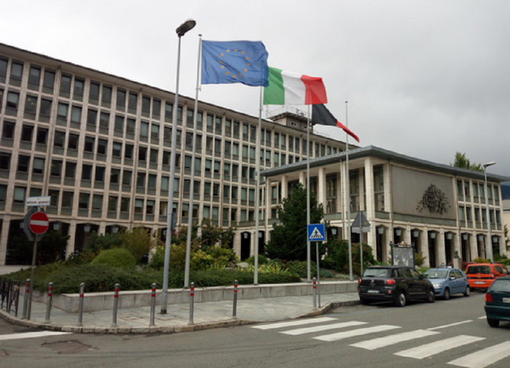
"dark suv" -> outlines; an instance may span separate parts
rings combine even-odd
[[[435,297],[434,288],[430,281],[425,278],[413,268],[405,266],[373,266],[367,268],[362,277],[358,281],[358,291],[361,304],[368,304],[371,302],[391,302],[400,307],[404,307],[408,301],[422,300],[431,303],[435,302]]]

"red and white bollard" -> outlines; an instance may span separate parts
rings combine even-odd
[[[118,305],[119,300],[120,284],[118,283],[115,284],[114,293],[114,299],[113,312],[112,327],[118,327],[117,323],[117,319]]]
[[[237,314],[237,310],[238,292],[238,280],[235,280],[234,283],[234,288],[233,293],[234,291],[233,300],[233,318],[236,318]]]
[[[190,299],[189,316],[189,323],[187,324],[191,325],[195,322],[193,322],[194,316],[194,298],[195,294],[194,291],[195,289],[194,284],[195,283],[191,282],[190,287],[190,291],[189,295]]]
[[[53,284],[54,283],[50,282],[48,284],[47,300],[47,304],[46,315],[45,323],[48,324],[50,323],[50,315],[52,306],[53,290]]]
[[[317,309],[317,297],[316,299],[317,291],[316,279],[314,276],[313,281],[313,309]]]
[[[151,288],[151,301],[150,318],[150,322],[149,326],[155,326],[155,318],[156,298],[156,283],[152,283]]]

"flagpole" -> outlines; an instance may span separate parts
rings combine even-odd
[[[199,33],[199,42],[198,51],[196,88],[194,108],[193,121],[192,151],[191,164],[190,189],[189,189],[190,197],[188,215],[188,224],[186,244],[185,272],[184,283],[184,288],[189,288],[190,282],[190,268],[191,246],[193,219],[194,191],[195,162],[196,140],[198,105],[198,96],[200,88],[199,78],[200,76],[200,61],[201,55],[202,35]]]
[[[308,154],[307,161],[307,182],[306,186],[307,190],[307,227],[310,223],[310,165],[310,159],[311,153],[309,152],[310,148],[310,116],[311,114],[310,109],[310,105],[308,105],[307,128],[307,156]],[[311,280],[311,246],[310,241],[307,233],[307,281],[310,282]]]
[[[259,114],[257,130],[256,139],[256,151],[255,155],[256,159],[256,173],[255,177],[256,181],[255,200],[255,218],[254,261],[254,285],[258,285],[258,267],[259,245],[259,236],[260,198],[260,163],[261,129],[261,125],[263,105],[263,86],[260,87],[259,110]]]
[[[349,271],[349,275],[351,282],[353,279],[353,275],[352,252],[351,227],[350,214],[350,205],[351,207],[350,198],[350,187],[349,164],[349,137],[346,131],[346,172],[345,176],[346,180],[346,196],[347,218],[347,225],[346,229],[348,242]],[[346,113],[346,126],[348,129],[348,101],[345,101]]]

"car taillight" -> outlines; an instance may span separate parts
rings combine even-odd
[[[389,285],[393,285],[397,282],[393,279],[388,279],[387,281],[386,279],[386,284]]]
[[[361,282],[361,278],[358,278],[358,286]]]
[[[485,302],[493,302],[493,299],[492,294],[487,293],[485,296]]]

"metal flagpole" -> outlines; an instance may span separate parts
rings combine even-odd
[[[345,176],[346,180],[346,195],[347,217],[346,228],[348,243],[349,270],[349,274],[351,282],[353,279],[353,275],[352,252],[351,229],[350,208],[351,204],[350,197],[350,187],[349,164],[349,142],[348,144],[349,138],[347,132],[346,134],[346,172]],[[348,129],[348,101],[345,101],[346,111],[346,126]]]
[[[259,240],[260,204],[260,165],[261,157],[260,159],[261,133],[261,125],[263,105],[263,86],[260,86],[260,92],[259,115],[258,122],[256,138],[256,151],[255,155],[256,159],[256,170],[255,177],[256,181],[255,200],[255,224],[254,247],[254,285],[258,285],[258,267],[259,245],[260,238]]]
[[[193,121],[192,151],[191,164],[190,187],[189,191],[190,193],[190,197],[188,215],[188,223],[186,247],[185,269],[184,288],[189,288],[190,282],[190,267],[191,245],[193,222],[194,189],[195,163],[196,139],[198,107],[198,96],[200,88],[200,63],[201,55],[202,35],[199,33],[199,42],[197,66],[197,77],[195,99]]]
[[[310,109],[310,105],[308,105],[307,129],[307,156],[308,154],[307,161],[307,182],[306,186],[307,190],[307,225],[309,225],[311,220],[310,219],[310,160],[310,155],[311,157],[310,148],[310,117],[311,113]],[[311,280],[311,245],[307,234],[307,281],[310,282]]]

